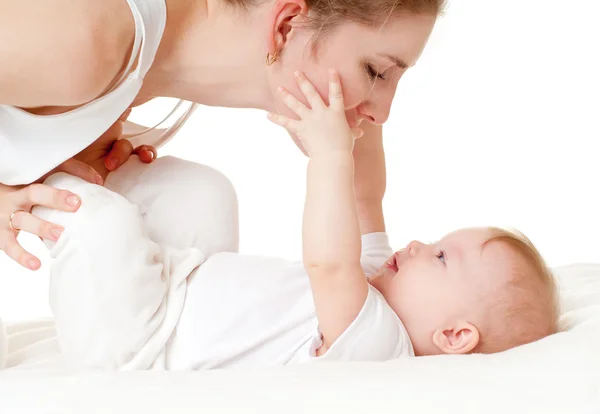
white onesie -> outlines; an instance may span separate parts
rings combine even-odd
[[[308,277],[301,262],[228,253],[205,253],[194,247],[179,249],[153,241],[145,219],[144,208],[105,188],[87,183],[77,178],[61,173],[48,178],[47,184],[72,191],[82,197],[82,206],[77,213],[65,213],[38,208],[33,211],[44,219],[65,226],[65,231],[56,244],[47,242],[54,260],[51,267],[50,300],[61,348],[67,362],[75,368],[119,370],[136,369],[162,369],[177,370],[279,365],[327,360],[380,361],[414,355],[408,335],[400,320],[375,288],[370,287],[367,299],[357,318],[323,356],[315,357],[315,350],[321,345],[317,319]],[[385,232],[364,235],[362,263],[366,274],[374,273],[392,254]]]
[[[414,355],[407,333],[399,319],[378,291],[370,285],[365,304],[356,319],[323,356],[315,357],[315,351],[321,344],[317,318],[308,276],[301,262],[290,262],[282,259],[226,253],[217,253],[210,257],[188,278],[186,302],[173,338],[169,345],[168,364],[171,369],[203,369],[242,366],[267,366],[323,360],[380,361]],[[366,272],[374,272],[392,255],[385,232],[363,235],[363,266]]]

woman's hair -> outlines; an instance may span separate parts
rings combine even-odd
[[[390,18],[403,13],[439,15],[443,12],[446,0],[305,0],[308,8],[307,22],[306,27],[315,30],[319,36],[326,34],[342,22],[352,22],[365,25],[376,26],[385,24]],[[222,0],[228,5],[246,9],[259,5],[272,0]]]

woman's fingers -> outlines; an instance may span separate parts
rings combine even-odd
[[[154,161],[158,157],[157,150],[153,146],[147,145],[143,145],[136,147],[133,151],[133,153],[138,155],[139,159],[144,163],[150,163]]]
[[[125,139],[120,139],[114,143],[109,153],[104,162],[105,166],[110,172],[115,170],[127,161],[133,152],[133,146],[129,140]]]
[[[40,205],[46,207],[63,211],[72,212],[76,211],[79,207],[81,203],[80,197],[66,190],[61,190],[42,184],[32,184],[16,192],[16,194],[18,205],[27,206],[31,207],[35,205]]]
[[[40,269],[41,263],[39,259],[25,250],[17,241],[18,231],[24,231],[46,239],[56,241],[62,233],[62,227],[33,216],[30,211],[33,206],[37,205],[68,212],[74,212],[80,207],[81,201],[79,197],[69,191],[57,189],[44,184],[32,184],[17,190],[0,185],[2,192],[0,202],[0,250],[4,251],[9,257],[28,269],[35,270]]]
[[[81,178],[93,184],[103,185],[103,179],[94,168],[87,164],[78,160],[71,158],[62,164],[53,171],[61,171]]]
[[[36,257],[29,253],[20,245],[16,239],[16,232],[12,235],[7,235],[7,237],[2,237],[5,241],[4,246],[0,246],[10,258],[14,260],[23,266],[31,270],[37,270],[40,268],[41,264],[40,260]]]
[[[20,211],[14,215],[11,222],[13,227],[17,230],[21,230],[35,235],[44,239],[55,241],[57,241],[64,229],[63,227],[50,223],[24,211]]]
[[[286,90],[282,87],[279,87],[278,90],[280,93],[285,104],[293,111],[302,119],[306,117],[306,116],[310,114],[310,110],[301,102]]]
[[[302,92],[307,99],[312,109],[317,109],[325,107],[325,103],[316,89],[310,81],[306,77],[303,73],[295,72],[295,77],[298,84]]]
[[[329,82],[329,95],[330,107],[336,110],[344,111],[344,102],[341,83],[340,78],[336,71],[330,69]]]

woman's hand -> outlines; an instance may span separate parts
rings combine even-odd
[[[57,241],[63,231],[62,227],[45,221],[31,214],[32,207],[37,205],[69,212],[77,211],[81,203],[79,197],[69,191],[61,190],[39,183],[35,183],[27,186],[7,186],[0,184],[0,250],[4,251],[8,256],[23,266],[31,270],[38,270],[41,264],[39,259],[25,250],[17,241],[17,236],[20,230],[32,233],[42,238]],[[62,171],[79,176],[93,183],[102,182],[101,177],[90,167],[76,160],[70,159],[51,172]]]
[[[66,190],[61,190],[42,184],[47,177],[58,172],[64,172],[81,178],[91,183],[101,185],[104,181],[100,174],[91,166],[72,157],[32,184],[23,186],[7,186],[0,183],[0,250],[5,252],[8,256],[23,266],[31,270],[38,270],[41,264],[39,259],[25,250],[16,239],[21,230],[35,235],[41,238],[56,241],[64,229],[60,226],[45,221],[31,214],[32,208],[37,205],[68,212],[76,212],[81,203],[78,196]]]
[[[41,238],[56,241],[64,229],[60,226],[45,221],[31,214],[32,208],[37,205],[69,212],[77,211],[81,202],[78,196],[68,191],[58,189],[42,184],[47,177],[57,172],[63,172],[77,176],[91,183],[102,185],[109,172],[116,169],[129,159],[132,154],[137,154],[142,162],[151,163],[156,157],[156,151],[153,147],[144,145],[134,149],[129,141],[120,138],[122,131],[122,122],[118,121],[95,142],[72,159],[67,160],[33,184],[25,186],[7,186],[0,183],[0,250],[5,252],[11,258],[23,266],[31,270],[38,270],[41,264],[39,259],[25,250],[17,241],[18,234],[21,230],[35,235]]]
[[[90,166],[98,172],[103,179],[106,179],[109,173],[117,169],[129,159],[133,154],[138,155],[141,161],[145,163],[150,163],[157,158],[157,152],[154,147],[147,145],[143,145],[134,149],[130,141],[121,138],[123,130],[123,123],[120,119],[98,139],[92,144],[74,157],[76,159]],[[123,119],[127,116],[125,113]]]
[[[123,139],[119,139],[122,135],[124,122],[126,121],[133,108],[129,108],[112,127],[113,131],[109,130],[103,135],[112,134],[118,138],[119,138],[111,147],[104,161],[104,165],[108,171],[114,171],[129,159],[132,154],[136,154],[143,163],[150,163],[157,158],[157,151],[153,146],[147,145],[143,145],[139,146],[134,149],[130,141]],[[144,100],[137,102],[138,105],[146,101]]]

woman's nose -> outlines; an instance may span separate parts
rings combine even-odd
[[[391,100],[389,105],[382,103],[377,103],[370,101],[362,105],[358,109],[359,113],[359,117],[373,124],[377,125],[381,125],[385,123],[389,117],[391,105]]]
[[[397,83],[388,85],[384,88],[378,88],[370,93],[368,97],[358,108],[360,116],[373,124],[380,125],[384,124],[388,119],[390,114],[392,102],[396,92]]]

